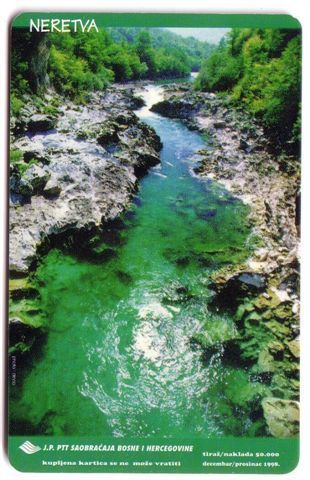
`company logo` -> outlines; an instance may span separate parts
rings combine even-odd
[[[36,453],[42,449],[38,446],[34,445],[29,441],[26,441],[21,445],[19,447],[24,453],[28,454],[32,454]]]

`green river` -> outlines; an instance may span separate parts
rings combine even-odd
[[[168,119],[148,111],[154,96],[160,94],[160,86],[151,86],[143,93],[148,103],[137,114],[156,130],[162,141],[161,164],[153,169],[141,180],[139,191],[129,211],[103,236],[103,241],[114,254],[105,261],[86,261],[53,248],[43,259],[37,272],[43,309],[47,312],[50,326],[41,356],[35,359],[33,368],[28,371],[19,392],[11,403],[11,415],[18,419],[25,432],[56,435],[89,435],[159,437],[214,436],[244,433],[250,422],[248,414],[233,408],[227,396],[237,396],[239,384],[247,384],[247,372],[222,365],[220,350],[208,359],[190,339],[193,335],[206,330],[210,338],[218,342],[235,331],[234,323],[228,315],[208,310],[207,302],[211,295],[208,285],[211,271],[227,264],[244,260],[249,253],[249,227],[247,223],[248,208],[218,184],[192,175],[199,149],[207,147],[204,139],[177,120]]]

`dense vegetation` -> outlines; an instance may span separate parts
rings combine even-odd
[[[220,92],[225,91],[231,92],[232,100],[239,104],[260,119],[266,130],[273,139],[281,143],[286,142],[297,145],[299,141],[300,129],[301,56],[301,40],[300,31],[293,30],[245,29],[233,29],[204,63],[194,86],[200,90]]]
[[[162,70],[161,66],[162,63],[160,59],[163,57],[168,57],[169,61],[173,64],[177,58],[183,58],[187,67],[192,71],[196,71],[200,70],[203,61],[215,50],[216,46],[205,41],[201,41],[193,37],[183,37],[167,30],[159,28],[150,28],[148,31],[152,46],[155,50],[155,54],[159,65],[159,71]],[[120,27],[118,28],[111,28],[108,30],[112,38],[118,43],[124,41],[130,44],[134,44],[138,36],[143,30],[140,28],[129,27],[129,28]]]
[[[159,29],[142,30],[137,28],[103,30],[99,32],[62,34],[56,33],[45,35],[48,41],[48,50],[46,70],[50,81],[57,91],[73,97],[82,96],[84,92],[104,88],[110,81],[122,81],[142,79],[174,78],[187,76],[193,68],[198,68],[203,58],[206,58],[214,47],[193,38],[183,38],[173,33]],[[38,92],[38,86],[31,80],[34,76],[34,64],[39,64],[43,53],[36,50],[36,46],[44,35],[34,34],[18,29],[13,31],[12,44],[12,91],[13,111],[20,107],[20,93]]]
[[[13,113],[17,114],[23,104],[20,96],[24,93],[38,93],[40,85],[47,77],[58,92],[68,95],[76,99],[83,98],[86,92],[105,88],[109,82],[134,80],[185,77],[192,70],[201,69],[195,85],[198,90],[221,92],[229,92],[233,101],[260,119],[269,135],[282,144],[289,141],[294,145],[298,145],[300,132],[301,44],[300,32],[295,30],[259,29],[233,29],[217,47],[190,37],[185,38],[163,29],[155,28],[144,30],[140,28],[108,28],[99,32],[44,35],[46,47],[42,52],[42,35],[34,34],[21,30],[14,30],[12,41],[12,49],[11,104]]]

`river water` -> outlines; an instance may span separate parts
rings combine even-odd
[[[161,98],[162,86],[148,86],[142,93],[147,103],[137,114],[157,131],[163,143],[160,165],[151,169],[141,182],[139,191],[130,209],[119,224],[104,239],[114,251],[114,255],[104,262],[88,262],[54,249],[43,260],[37,272],[42,300],[42,308],[47,312],[50,322],[48,337],[41,356],[27,375],[19,393],[11,405],[11,413],[24,433],[158,437],[210,436],[237,433],[221,417],[232,414],[225,395],[225,386],[229,383],[234,387],[239,371],[223,367],[219,351],[206,361],[199,347],[191,342],[191,336],[206,330],[212,343],[234,335],[235,327],[229,316],[209,311],[206,304],[210,295],[208,284],[212,270],[226,264],[244,259],[248,255],[247,242],[249,230],[246,225],[247,207],[217,184],[197,178],[192,173],[199,149],[207,147],[204,139],[197,133],[189,130],[180,122],[150,112],[149,107]],[[249,422],[241,417],[236,422]]]

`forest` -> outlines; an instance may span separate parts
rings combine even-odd
[[[170,53],[170,56],[178,51],[182,51],[187,63],[189,66],[191,71],[199,71],[203,62],[216,48],[215,44],[199,40],[193,36],[183,37],[182,36],[161,28],[149,28],[148,32],[151,40],[152,46],[155,50],[155,55],[159,56],[164,53]],[[143,29],[131,27],[127,28],[122,27],[114,28],[107,29],[113,40],[119,43],[123,41],[134,44],[138,35],[143,31]]]
[[[220,43],[218,47],[203,64],[195,85],[196,90],[219,92],[229,92],[234,103],[242,107],[259,119],[271,137],[280,143],[289,142],[298,146],[300,139],[301,56],[301,35],[299,30],[259,29],[233,29]]]
[[[192,38],[184,38],[171,32],[160,29],[153,29],[147,30],[135,28],[110,28],[109,30],[101,29],[99,33],[95,32],[83,33],[78,32],[65,35],[57,33],[49,34],[50,52],[48,67],[48,73],[50,81],[58,92],[74,97],[80,92],[105,88],[110,81],[122,82],[130,80],[174,78],[187,77],[192,70],[198,70],[202,62],[215,49],[214,45]],[[35,42],[36,36],[28,33],[22,29],[14,33],[12,49],[12,90],[17,96],[22,92],[33,90],[29,81],[29,73],[32,59],[28,58],[28,52],[32,50],[31,42]]]

